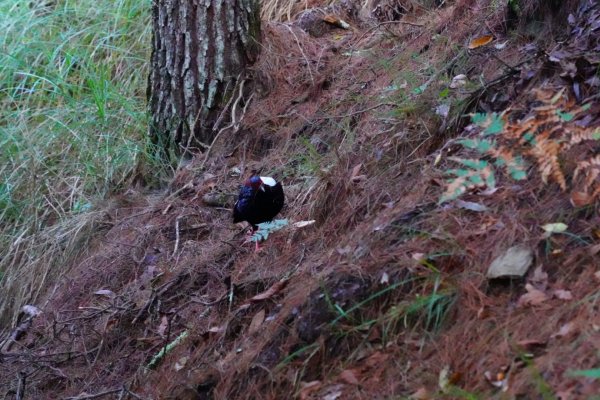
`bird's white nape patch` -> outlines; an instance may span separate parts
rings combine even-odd
[[[263,183],[264,184],[272,187],[276,185],[276,180],[271,177],[265,177],[261,176],[260,178]]]

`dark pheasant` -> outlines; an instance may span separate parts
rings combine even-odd
[[[253,231],[257,230],[260,223],[271,221],[281,210],[284,204],[284,193],[281,183],[270,177],[262,177],[254,175],[245,181],[244,185],[240,188],[239,197],[234,207],[233,214],[233,223],[247,221],[251,226]]]

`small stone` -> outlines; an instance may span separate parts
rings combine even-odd
[[[518,245],[510,248],[503,254],[498,257],[493,261],[488,269],[487,276],[488,279],[504,278],[519,278],[525,275],[533,260],[533,252],[530,247],[523,245]]]
[[[224,193],[218,192],[211,192],[205,194],[202,199],[205,205],[213,207],[228,207],[232,206],[232,196]]]

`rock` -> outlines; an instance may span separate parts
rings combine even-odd
[[[533,252],[530,247],[523,245],[518,245],[510,248],[503,254],[498,257],[493,261],[488,269],[487,276],[488,279],[504,278],[520,278],[525,275],[533,260]]]
[[[314,8],[303,11],[297,18],[295,24],[310,35],[318,38],[335,29],[335,27],[327,23],[323,20],[323,16],[325,13],[323,10]]]
[[[234,195],[224,193],[220,192],[210,192],[203,195],[202,199],[205,205],[213,207],[232,207],[234,202]]]

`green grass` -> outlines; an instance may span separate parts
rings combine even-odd
[[[60,0],[55,3],[12,0],[0,0],[0,151],[0,277],[0,327],[12,319],[16,308],[24,302],[35,302],[41,286],[58,275],[67,258],[81,251],[80,236],[100,218],[93,205],[107,194],[125,188],[142,166],[154,162],[147,139],[146,86],[151,35],[150,1],[116,0]]]

